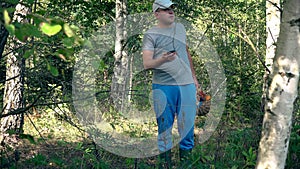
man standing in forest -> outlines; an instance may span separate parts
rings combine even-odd
[[[153,94],[153,104],[158,126],[158,148],[161,154],[159,156],[159,168],[172,168],[171,159],[172,137],[172,128],[175,116],[177,116],[178,131],[180,135],[179,151],[181,166],[188,167],[190,164],[189,157],[194,146],[194,123],[196,112],[196,88],[198,88],[198,84],[193,67],[191,57],[186,44],[186,32],[184,26],[180,23],[175,22],[175,15],[174,10],[175,4],[169,0],[156,0],[153,4],[153,11],[158,23],[144,34],[143,43],[143,64],[145,69],[153,69],[153,82],[152,86]]]

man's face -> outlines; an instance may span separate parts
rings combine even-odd
[[[168,25],[173,23],[175,19],[174,7],[173,5],[171,6],[170,7],[165,9],[161,9],[159,8],[155,13],[156,18],[161,22],[167,25]]]

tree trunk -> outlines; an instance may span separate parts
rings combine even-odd
[[[2,114],[7,114],[12,111],[24,107],[23,96],[24,80],[23,82],[24,64],[24,59],[22,58],[23,50],[18,48],[24,44],[19,41],[15,37],[10,39],[6,47],[10,51],[14,51],[7,56],[6,67],[6,81],[5,85],[3,102],[4,102],[3,106],[3,110]],[[1,125],[0,129],[1,133],[0,142],[2,143],[6,143],[6,137],[8,136],[7,131],[13,131],[17,134],[22,133],[23,122],[24,118],[22,113],[17,115],[13,115],[1,118]],[[24,18],[30,9],[22,5],[18,4],[15,11],[13,20],[19,22],[27,22]]]
[[[124,48],[126,41],[126,21],[127,9],[126,4],[127,6],[127,0],[116,0],[116,33],[115,52],[114,59],[115,57],[114,66],[114,74],[112,80],[111,93],[111,97],[117,110],[121,111],[125,109],[128,93],[127,95],[128,90],[126,90],[129,77],[128,76],[128,61],[129,63],[128,55],[124,49]]]
[[[6,45],[7,38],[9,34],[7,30],[5,28],[3,24],[1,24],[0,31],[0,38],[1,36],[0,43],[0,58],[1,60],[4,49],[5,43]]]
[[[266,45],[266,65],[270,71],[271,69],[272,71],[273,60],[275,56],[276,45],[278,36],[279,36],[280,28],[281,11],[280,10],[280,0],[269,0],[271,1],[266,1],[266,30],[267,34]]]
[[[267,102],[266,97],[267,99],[267,91],[269,87],[268,84],[269,77],[272,70],[273,60],[275,56],[276,47],[278,36],[279,36],[280,26],[281,13],[280,8],[280,0],[269,0],[271,1],[266,1],[266,30],[267,34],[266,45],[266,54],[265,65],[269,69],[265,71],[264,77],[262,101],[262,108],[264,108],[264,106]]]
[[[286,2],[283,13],[283,16],[280,28],[280,34],[278,40],[276,52],[273,64],[273,70],[271,75],[272,81],[268,90],[267,97],[267,103],[265,106],[265,112],[262,130],[262,134],[259,147],[258,159],[256,169],[284,169],[288,148],[292,123],[292,117],[294,106],[294,102],[297,96],[297,91],[299,76],[299,64],[300,42],[300,0],[290,0]]]
[[[3,22],[4,24],[3,13],[2,11],[0,14],[0,38],[1,36],[0,41],[0,59],[2,59],[2,55],[4,51],[5,43],[6,45],[7,38],[9,34],[7,30],[5,28]],[[12,4],[5,2],[1,2],[1,7],[2,9],[9,8],[13,8],[16,7]]]

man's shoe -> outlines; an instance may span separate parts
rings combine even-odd
[[[192,163],[190,159],[191,157],[191,153],[192,149],[188,150],[179,149],[180,165],[180,169],[192,168],[191,167]]]
[[[171,169],[172,167],[172,163],[171,156],[172,158],[171,150],[167,150],[169,151],[164,152],[159,155],[159,167],[157,168],[162,169]]]

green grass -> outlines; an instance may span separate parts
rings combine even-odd
[[[15,149],[7,147],[1,150],[1,167],[6,166],[8,168],[32,168],[36,169],[43,168],[70,168],[87,169],[85,168],[106,169],[114,168],[127,169],[136,168],[151,169],[155,168],[157,161],[157,157],[152,157],[140,159],[129,158],[118,156],[109,152],[95,144],[85,132],[65,121],[66,119],[58,115],[58,113],[64,113],[47,110],[39,114],[34,114],[25,118],[24,135],[28,135],[33,136],[34,141],[30,140],[29,137],[24,137],[18,143]],[[202,169],[217,169],[221,168],[236,169],[246,169],[255,168],[256,159],[260,133],[259,132],[259,126],[251,126],[251,124],[242,124],[231,126],[224,121],[218,127],[209,140],[200,145],[196,140],[196,144],[192,154],[192,158],[193,168]],[[299,162],[298,155],[299,157],[299,126],[295,126],[292,133],[290,146],[293,149],[289,151],[287,163],[287,168],[293,169],[298,166]],[[172,149],[173,154],[172,156],[174,168],[178,168],[179,164],[178,145]],[[138,135],[143,135],[141,129],[132,127],[130,134]],[[77,124],[75,116],[69,112],[63,112],[68,115],[70,120]],[[203,125],[204,117],[198,121],[197,128]],[[20,159],[16,161],[15,155],[17,151],[20,155]]]

